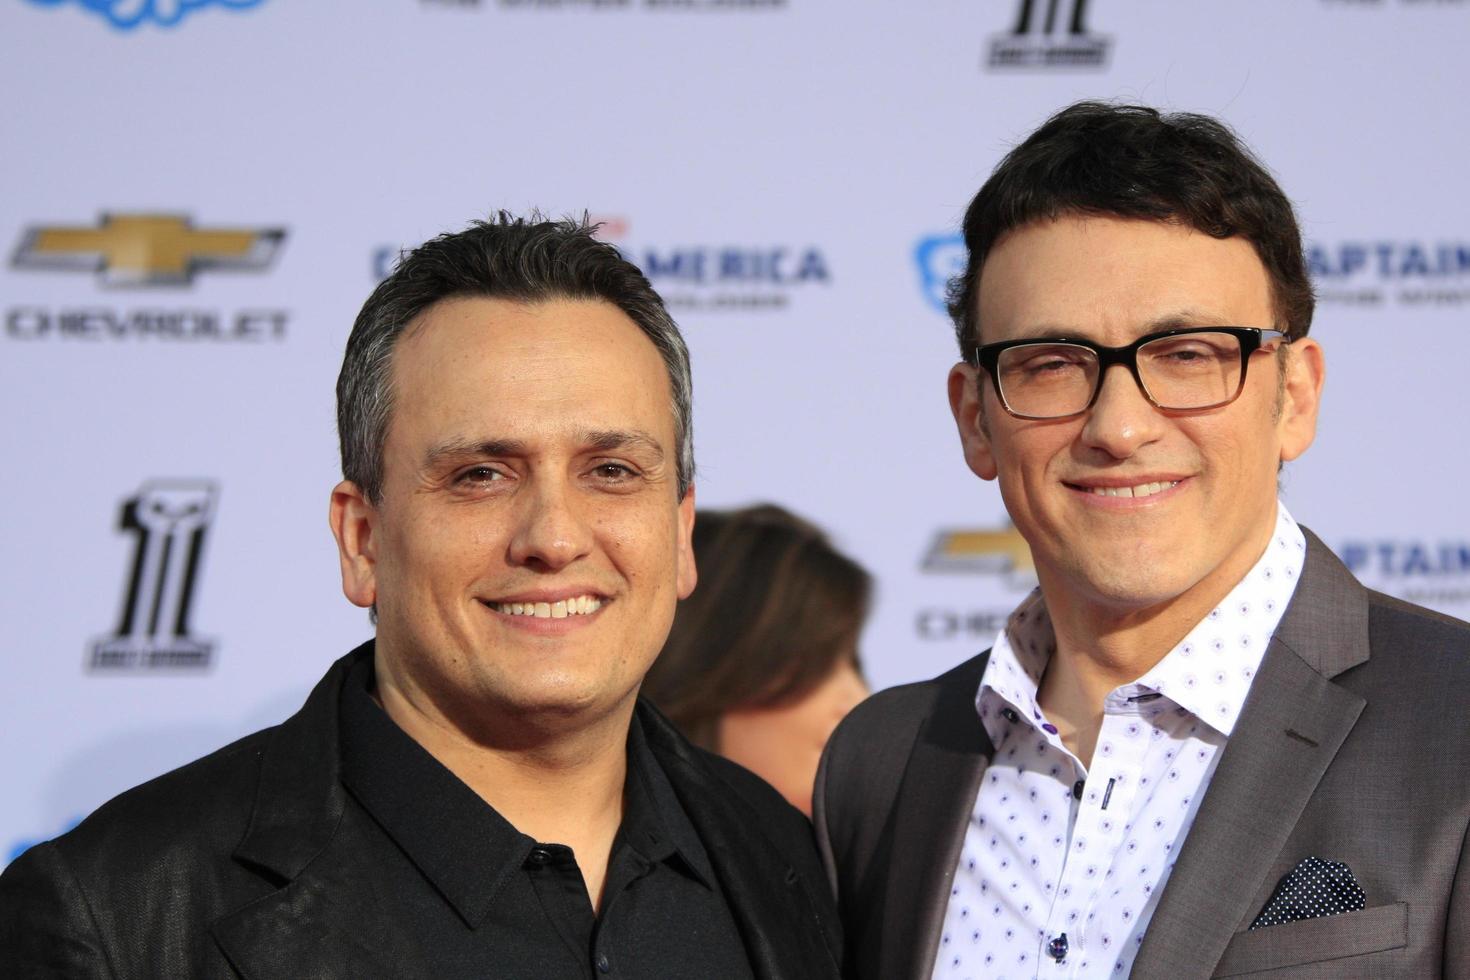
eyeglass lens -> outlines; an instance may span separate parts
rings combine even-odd
[[[1138,347],[1136,359],[1139,379],[1149,397],[1162,409],[1195,410],[1227,403],[1234,398],[1240,386],[1242,366],[1240,342],[1234,334],[1206,332],[1159,338]],[[996,364],[1000,392],[1012,412],[1038,418],[1069,416],[1086,410],[1100,381],[1098,354],[1088,348],[1067,343],[1038,343],[1006,348]]]

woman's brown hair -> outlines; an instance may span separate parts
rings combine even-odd
[[[857,667],[857,641],[870,604],[871,578],[862,567],[836,550],[819,528],[777,506],[766,503],[732,511],[699,511],[692,536],[700,581],[692,595],[680,603],[669,638],[641,689],[694,743],[716,752],[719,719],[730,710],[773,706],[797,700],[815,688],[846,658]]]

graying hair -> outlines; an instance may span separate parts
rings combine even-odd
[[[678,498],[682,500],[693,481],[692,384],[688,350],[678,328],[646,277],[611,245],[597,240],[588,219],[551,221],[536,212],[524,219],[501,210],[488,221],[476,221],[463,231],[443,234],[401,255],[392,273],[377,286],[360,311],[348,340],[337,387],[337,418],[343,476],[376,505],[383,492],[383,451],[393,408],[392,355],[404,330],[429,306],[452,297],[484,297],[531,303],[562,299],[607,301],[625,313],[651,341],[662,358],[670,385],[676,440]]]

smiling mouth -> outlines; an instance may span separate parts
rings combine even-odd
[[[1149,482],[1131,486],[1105,487],[1074,484],[1067,484],[1074,489],[1097,496],[1139,498],[1151,496],[1173,488],[1179,485],[1180,480],[1167,480],[1169,481]]]
[[[569,617],[590,615],[597,612],[605,601],[601,598],[590,594],[552,602],[486,602],[485,605],[497,612],[507,615],[529,617],[543,619],[564,619]]]

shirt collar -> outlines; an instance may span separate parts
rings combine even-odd
[[[366,658],[351,669],[343,686],[340,709],[344,785],[470,927],[482,922],[504,882],[522,867],[537,841],[517,829],[396,724],[371,697],[373,662]],[[650,748],[636,714],[630,724],[624,818],[618,838],[650,861],[667,863],[712,889],[715,878],[706,853]]]
[[[1305,537],[1284,506],[1278,502],[1276,527],[1263,555],[1224,599],[1193,628],[1170,653],[1136,683],[1140,693],[1159,692],[1224,735],[1230,736],[1270,641],[1295,590],[1305,558]]]
[[[1284,506],[1278,500],[1276,525],[1265,552],[1225,598],[1147,673],[1133,683],[1117,688],[1108,698],[1124,701],[1158,692],[1226,736],[1230,736],[1265,651],[1294,592],[1305,558],[1305,537]],[[997,716],[1008,707],[1027,723],[1055,737],[1057,729],[1046,722],[1037,700],[1040,681],[1055,648],[1055,633],[1039,588],[1018,605],[994,643],[977,695],[977,709],[993,742],[999,742],[1010,719]]]
[[[707,888],[714,890],[715,875],[707,853],[665,774],[649,746],[639,718],[635,711],[628,738],[629,773],[627,781],[625,811],[622,832],[625,840],[651,862],[664,861],[673,866],[681,864],[684,871]]]

